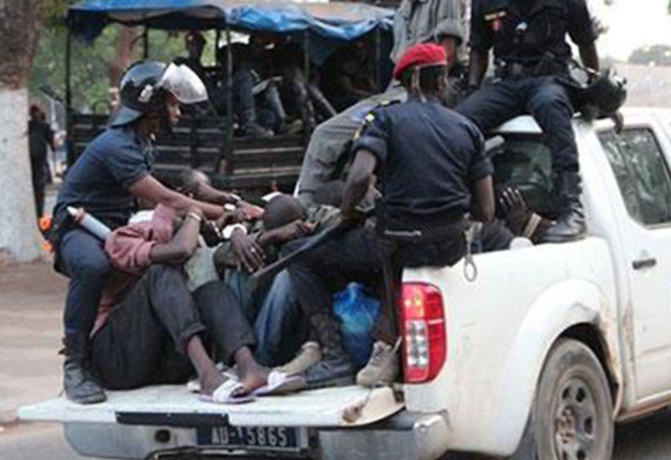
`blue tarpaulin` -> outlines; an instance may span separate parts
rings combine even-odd
[[[139,25],[162,29],[199,30],[229,27],[233,31],[290,34],[305,32],[317,40],[352,41],[378,28],[386,34],[392,34],[393,10],[364,4],[348,3],[297,3],[285,1],[259,0],[254,1],[222,0],[86,0],[69,7],[67,19],[68,27],[73,34],[87,40],[93,40],[107,24],[114,22],[132,26]]]

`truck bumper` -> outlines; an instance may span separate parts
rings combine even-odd
[[[404,411],[382,422],[366,427],[350,430],[338,430],[322,431],[318,433],[321,457],[324,460],[334,460],[346,458],[350,460],[432,460],[438,458],[448,450],[450,436],[446,417],[439,414],[415,414]]]
[[[309,448],[301,453],[290,454],[286,457],[299,457],[323,460],[404,460],[432,460],[438,458],[448,449],[450,436],[446,417],[439,414],[415,414],[403,411],[388,419],[368,426],[348,429],[311,429]],[[189,452],[195,458],[224,458],[229,456],[235,458],[277,456],[277,452],[231,452],[210,447],[206,448],[195,447],[195,430],[183,427],[168,427],[110,424],[67,423],[65,427],[65,435],[72,448],[82,455],[87,456],[132,459],[142,459],[153,453],[158,455],[151,458],[176,458],[172,454]]]

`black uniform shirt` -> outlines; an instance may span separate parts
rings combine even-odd
[[[567,33],[573,42],[579,46],[591,45],[598,37],[597,24],[587,9],[586,0],[473,0],[471,23],[471,45],[474,50],[486,52],[493,47],[495,58],[500,61],[510,63],[537,64],[547,52],[552,53],[558,62],[566,63],[571,57],[571,50],[566,40]]]
[[[492,164],[485,154],[483,137],[475,125],[464,117],[444,107],[436,100],[422,103],[414,97],[405,102],[379,108],[369,114],[369,122],[353,146],[354,152],[365,148],[378,158],[378,174],[383,186],[384,202],[388,212],[387,216],[396,221],[406,221],[409,228],[446,224],[463,216],[470,208],[472,183],[493,173]]]
[[[125,225],[131,215],[137,208],[136,198],[127,190],[135,183],[149,174],[155,160],[155,153],[150,142],[142,140],[131,125],[108,129],[91,142],[81,156],[68,171],[59,193],[54,213],[55,218],[61,217],[66,211],[67,206],[82,207],[88,212],[113,228]]]

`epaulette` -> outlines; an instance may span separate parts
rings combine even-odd
[[[360,137],[363,130],[371,123],[375,120],[375,110],[393,105],[403,101],[396,99],[392,99],[390,100],[385,100],[381,101],[371,110],[364,116],[361,126],[359,127],[354,136],[353,139],[356,140]]]

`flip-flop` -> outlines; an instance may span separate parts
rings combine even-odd
[[[231,379],[238,380],[237,372],[237,368],[235,366],[231,367],[227,367],[222,363],[220,362],[216,364],[216,368],[222,373],[223,377],[227,380]],[[201,388],[200,386],[200,382],[198,378],[193,378],[187,382],[186,386],[188,391],[192,393],[200,393]]]
[[[252,391],[252,396],[264,396],[279,395],[299,391],[306,388],[306,382],[304,377],[295,375],[290,377],[288,374],[276,371],[271,371],[267,380],[267,384]]]
[[[199,397],[202,401],[220,404],[239,404],[251,402],[255,399],[254,395],[247,393],[238,395],[234,394],[245,387],[239,382],[230,378],[222,384],[214,391],[212,395],[199,395]]]

